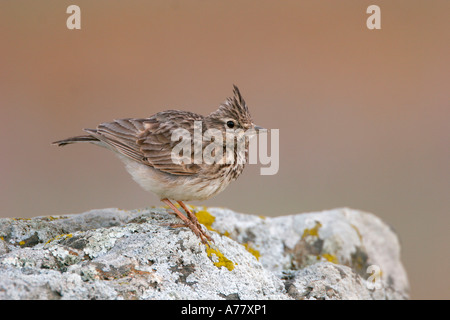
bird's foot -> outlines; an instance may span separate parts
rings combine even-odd
[[[208,240],[214,242],[214,240],[203,230],[202,226],[199,222],[195,214],[181,201],[177,201],[187,214],[190,220],[203,234]]]
[[[162,201],[168,205],[180,219],[182,219],[184,223],[182,224],[173,224],[170,226],[178,227],[182,227],[184,226],[190,228],[194,233],[196,235],[199,237],[203,244],[208,245],[208,240],[213,242],[213,239],[208,235],[204,231],[199,223],[191,220],[193,213],[189,211],[190,215],[188,212],[189,219],[184,215],[167,199],[162,199]]]

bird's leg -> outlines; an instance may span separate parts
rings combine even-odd
[[[184,210],[187,214],[189,219],[198,227],[200,226],[199,222],[197,218],[187,206],[181,201],[177,201],[177,202]]]
[[[178,210],[175,206],[170,200],[166,198],[167,199],[161,199],[161,201],[167,204],[175,213],[181,219],[182,219],[186,226],[188,227],[201,239],[202,243],[207,244],[207,242],[203,233],[201,229],[200,229],[190,220]],[[180,225],[178,224],[175,226],[177,227]]]
[[[207,234],[203,230],[195,214],[181,201],[177,201],[178,204],[184,209],[187,214],[189,218],[193,223],[193,224],[197,226],[197,227],[209,241],[213,241],[211,237]]]

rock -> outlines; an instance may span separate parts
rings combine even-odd
[[[397,237],[390,227],[371,214],[349,209],[340,209],[272,218],[241,214],[226,209],[193,207],[199,220],[209,231],[215,242],[205,247],[188,228],[173,228],[169,225],[180,222],[164,208],[149,208],[138,210],[101,209],[73,215],[38,217],[30,219],[0,219],[0,299],[408,299],[408,280],[400,259],[400,245]]]

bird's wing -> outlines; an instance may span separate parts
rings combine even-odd
[[[194,113],[179,111],[164,111],[156,114],[150,118],[140,119],[121,119],[99,125],[96,130],[85,130],[92,135],[110,146],[123,155],[143,164],[150,166],[161,171],[175,175],[192,175],[197,174],[200,170],[200,166],[193,163],[194,155],[194,148],[191,148],[191,163],[175,163],[172,159],[172,150],[180,142],[171,140],[173,131],[177,129],[185,129],[189,132],[193,131],[193,125],[194,121],[202,121],[203,117]]]
[[[146,119],[121,119],[110,122],[102,123],[95,129],[83,129],[92,136],[96,138],[121,154],[141,163],[144,157],[140,151],[136,142],[138,133],[144,130],[143,121]]]

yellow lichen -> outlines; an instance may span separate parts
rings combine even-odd
[[[212,215],[204,208],[205,209],[196,212],[195,214],[199,222],[200,223],[204,225],[208,230],[213,231],[217,231],[212,228],[212,224],[214,223],[215,219],[216,218]]]
[[[308,229],[306,228],[303,233],[302,238],[303,239],[304,239],[308,236],[314,236],[318,237],[319,236],[318,233],[319,230],[322,226],[321,222],[315,221],[315,226],[312,228]]]
[[[20,246],[24,246],[25,245],[25,241],[20,241],[19,244]]]
[[[245,243],[243,244],[247,251],[250,252],[259,262],[259,257],[261,256],[259,251],[251,247],[248,243]]]
[[[59,235],[55,237],[48,240],[44,245],[44,246],[55,240],[57,240],[64,237],[65,239],[70,238],[74,237],[73,236],[72,234],[63,234]]]
[[[52,221],[62,219],[67,219],[67,217],[65,216],[47,216],[42,218],[43,220]]]
[[[212,225],[215,221],[215,217],[209,213],[206,209],[206,207],[203,207],[203,209],[195,212],[195,214],[200,224],[204,225],[208,230],[216,232],[223,236],[230,237],[230,232],[226,231],[222,233],[213,228],[212,229]],[[194,210],[198,208],[194,206],[190,206],[194,208]]]
[[[227,258],[217,249],[211,248],[210,246],[206,246],[206,251],[207,255],[211,260],[214,264],[215,266],[219,268],[224,267],[231,271],[234,269],[235,263]],[[218,261],[213,261],[212,258],[213,254],[217,257]]]
[[[332,263],[337,264],[339,264],[339,262],[338,258],[334,255],[326,253],[322,254],[321,255],[321,256],[316,257],[319,259],[321,257]]]
[[[360,241],[362,241],[362,236],[359,230],[355,225],[351,224],[350,225],[356,232]]]

